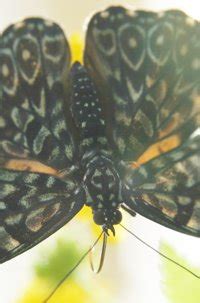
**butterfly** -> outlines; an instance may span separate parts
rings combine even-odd
[[[173,230],[200,237],[200,135],[191,136],[200,125],[200,24],[179,10],[171,10],[160,13],[144,11],[134,11],[121,7],[110,7],[105,10],[97,13],[91,19],[87,28],[83,65],[78,62],[71,64],[69,45],[61,28],[51,21],[38,18],[30,18],[10,26],[0,36],[0,259],[1,263],[14,257],[29,249],[49,236],[68,222],[86,205],[92,209],[94,222],[102,227],[104,233],[115,232],[114,225],[119,224],[122,219],[121,207],[133,214],[137,213]]]

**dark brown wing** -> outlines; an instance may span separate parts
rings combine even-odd
[[[125,185],[125,192],[124,196],[125,202],[129,207],[144,216],[154,221],[178,231],[200,237],[200,135],[194,138],[189,140],[180,147],[160,156],[137,168],[133,169],[131,168],[124,181]]]
[[[70,54],[68,44],[62,31],[58,25],[49,21],[40,19],[28,19],[24,21],[11,26],[0,36],[0,262],[3,262],[27,250],[46,238],[65,224],[82,208],[85,195],[78,182],[70,176],[65,180],[65,175],[72,170],[76,160],[76,145],[73,139],[66,91],[68,73],[70,62]]]
[[[109,141],[116,153],[122,160],[131,161],[136,161],[151,145],[163,140],[170,139],[175,143],[170,148],[176,147],[182,144],[200,123],[200,24],[180,11],[167,11],[159,14],[145,11],[133,11],[120,7],[110,7],[104,11],[97,13],[90,21],[86,39],[85,64],[97,85],[106,117],[107,133]]]
[[[0,263],[4,262],[29,249],[55,232],[75,216],[83,206],[85,198],[84,192],[79,185],[75,184],[74,180],[60,180],[52,176],[41,174],[5,170],[1,170],[0,173]]]
[[[57,169],[62,169],[71,166],[74,160],[76,147],[70,129],[70,119],[66,93],[67,79],[70,62],[70,53],[67,41],[61,28],[53,22],[47,20],[31,18],[11,26],[4,32],[0,38],[0,162],[2,167],[7,167],[12,168],[11,163],[7,164],[7,160],[36,160]],[[29,166],[33,166],[29,161]]]

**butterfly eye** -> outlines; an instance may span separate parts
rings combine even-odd
[[[111,221],[112,219],[112,224],[119,224],[120,223],[122,219],[122,215],[120,211],[119,210],[115,210],[112,214],[112,218]]]
[[[103,210],[97,210],[99,211],[95,211],[93,216],[94,222],[98,225],[103,225],[105,222],[105,211]]]

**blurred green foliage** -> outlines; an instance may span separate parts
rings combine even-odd
[[[164,292],[170,303],[200,303],[200,280],[171,262],[164,259],[162,259],[162,269],[161,267],[162,275],[162,280],[163,288]],[[160,251],[164,252],[166,255],[196,274],[200,274],[200,269],[193,266],[176,252],[168,243],[162,242],[160,246]]]
[[[47,251],[42,252],[42,256],[39,260],[34,267],[35,272],[38,277],[46,279],[50,282],[56,283],[60,281],[66,274],[76,263],[82,256],[82,252],[73,241],[66,241],[62,239],[58,239],[54,248]],[[76,269],[69,277],[69,279],[73,278],[76,273]]]

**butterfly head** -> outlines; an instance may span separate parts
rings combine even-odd
[[[122,219],[122,215],[120,211],[118,209],[114,209],[104,209],[94,210],[93,213],[93,217],[94,221],[97,225],[101,225],[104,231],[108,234],[108,230],[111,230],[113,234],[114,235],[115,235],[115,231],[113,225],[119,224],[120,223]]]

